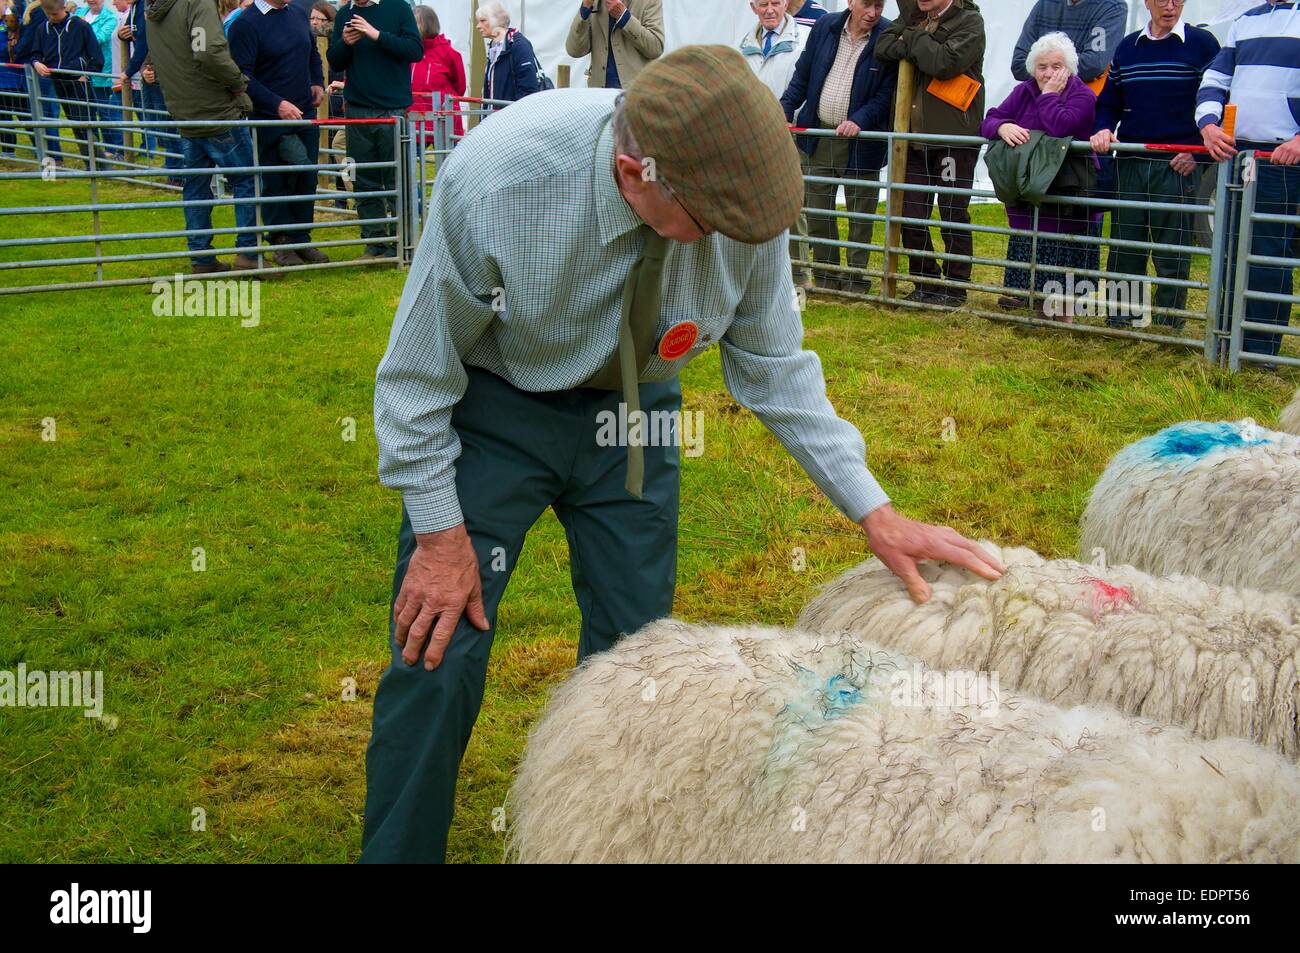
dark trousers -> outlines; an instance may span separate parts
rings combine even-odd
[[[463,447],[456,471],[457,490],[467,530],[478,558],[489,632],[480,632],[462,618],[437,669],[426,672],[422,661],[407,667],[395,642],[390,608],[389,635],[392,663],[380,681],[374,705],[373,730],[367,753],[367,790],[361,862],[435,862],[443,860],[453,814],[457,771],[481,706],[498,608],[528,531],[549,505],[563,524],[568,539],[572,584],[582,618],[577,654],[579,661],[671,611],[675,584],[679,473],[678,447],[645,447],[645,495],[638,501],[625,492],[626,448],[596,445],[601,411],[617,412],[622,393],[582,389],[536,394],[523,392],[490,373],[468,367],[468,390],[453,411],[452,425]],[[681,389],[675,381],[641,385],[641,406],[646,412],[679,410]],[[394,602],[415,548],[411,525],[404,511],[393,583]],[[491,824],[491,817],[478,817],[474,824]]]
[[[347,156],[356,162],[392,162],[394,158],[394,127],[386,124],[347,126]],[[396,190],[396,174],[394,168],[356,169],[354,191],[358,193],[372,191]],[[358,194],[355,198],[355,207],[360,220],[390,217],[395,215],[396,203],[394,196],[380,197],[364,197]],[[346,106],[347,118],[375,118],[404,115],[402,111],[371,109],[350,104]],[[361,237],[370,243],[396,234],[394,224],[370,224],[361,226]],[[391,243],[367,246],[370,250],[396,255],[397,251]]]
[[[855,172],[850,170],[849,162],[852,140],[838,137],[817,137],[814,155],[801,154],[805,174],[824,177],[868,179],[878,177],[879,170]],[[854,213],[877,214],[880,191],[879,187],[844,185],[847,211]],[[809,208],[828,211],[835,211],[838,184],[806,182],[805,202]],[[840,241],[839,218],[822,215],[809,215],[808,232],[813,238]],[[849,242],[872,244],[874,221],[850,218],[848,228]],[[812,245],[814,261],[818,264],[841,265],[841,247],[817,243]],[[848,267],[864,271],[869,267],[870,252],[866,249],[848,248],[847,253]],[[839,277],[835,272],[820,271],[818,277]],[[862,280],[867,275],[842,276]]]
[[[1257,185],[1255,214],[1295,215],[1300,198],[1300,166],[1277,166],[1264,159],[1256,163]],[[1252,223],[1251,254],[1255,256],[1284,258],[1294,255],[1293,244],[1300,230],[1293,223],[1256,221]],[[1280,267],[1272,265],[1250,265],[1247,276],[1248,291],[1287,295],[1293,294],[1293,267]],[[1291,303],[1246,299],[1246,320],[1280,326],[1290,325]],[[1278,355],[1281,344],[1281,334],[1245,330],[1242,349],[1250,353]],[[1229,265],[1226,288],[1232,294],[1236,281],[1238,234],[1234,229],[1228,235]]]
[[[966,259],[941,261],[928,256],[935,252],[929,226],[902,225],[902,245],[910,251],[924,253],[909,256],[909,270],[918,290],[937,292],[945,290],[942,285],[930,285],[921,279],[946,279],[957,282],[970,282],[972,270],[973,237],[971,231],[940,227],[945,253]],[[979,157],[979,149],[966,147],[921,146],[908,149],[906,180],[907,184],[968,189],[972,187],[975,167]],[[970,225],[970,195],[937,194],[940,220],[946,224]],[[908,192],[904,193],[903,216],[910,218],[929,219],[936,199],[936,192]]]
[[[1169,156],[1151,158],[1137,155],[1122,155],[1116,159],[1118,196],[1124,200],[1166,202],[1174,206],[1194,204],[1204,168],[1202,164],[1184,177],[1171,168]],[[1112,209],[1110,238],[1168,246],[1195,246],[1195,235],[1191,213],[1173,208],[1158,210]],[[1158,278],[1187,280],[1190,274],[1191,254],[1160,249],[1135,249],[1111,246],[1109,253],[1107,271],[1143,277],[1148,274],[1148,260],[1153,264]],[[1185,309],[1187,300],[1187,288],[1160,284],[1155,287],[1153,303],[1157,309]],[[1158,323],[1172,323],[1168,316],[1157,316]]]
[[[276,228],[266,233],[266,240],[272,244],[310,242],[310,228],[314,218],[313,197],[316,191],[317,173],[308,169],[299,172],[261,173],[262,195],[267,198],[297,195],[309,196],[300,201],[266,203],[261,206],[263,226],[301,226],[297,228]],[[266,167],[293,164],[313,164],[317,162],[319,132],[315,126],[305,125],[299,128],[262,127],[258,129],[259,165]]]
[[[58,77],[54,79],[55,90],[64,114],[69,121],[78,122],[89,122],[92,117],[92,106],[93,98],[89,82],[82,82],[78,80]],[[78,148],[83,158],[88,158],[91,131],[88,127],[72,128],[73,137],[77,140]]]
[[[25,90],[14,88],[0,88],[0,121],[22,121],[30,117],[30,104]],[[15,152],[17,141],[16,130],[0,129],[0,153],[9,154]]]

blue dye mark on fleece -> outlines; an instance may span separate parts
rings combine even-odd
[[[810,728],[816,723],[813,719],[830,720],[840,716],[862,698],[862,689],[854,683],[851,677],[843,673],[834,674],[823,684],[815,673],[801,666],[795,666],[799,685],[805,693],[803,697],[793,700],[783,708],[781,714],[792,718]]]
[[[1148,445],[1149,454],[1155,459],[1184,458],[1199,458],[1220,449],[1234,449],[1271,443],[1270,439],[1260,438],[1248,440],[1242,435],[1241,428],[1236,424],[1224,422],[1214,423],[1193,422],[1174,425],[1141,442]]]
[[[823,711],[823,717],[829,719],[836,716],[861,699],[861,689],[853,684],[842,674],[837,674],[828,680],[825,690],[825,705]]]

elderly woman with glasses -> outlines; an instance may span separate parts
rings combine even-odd
[[[1000,139],[1013,148],[1028,144],[1034,130],[1055,138],[1088,139],[1093,132],[1097,97],[1078,76],[1078,53],[1069,37],[1060,32],[1047,34],[1033,44],[1027,60],[1031,78],[1017,86],[1002,104],[989,111],[981,127],[981,134],[988,139]],[[1035,209],[1028,205],[1007,206],[1008,221],[1013,233],[1008,241],[1007,260],[1014,262],[1031,262],[1070,271],[1099,269],[1100,247],[1048,236],[1055,234],[1074,235],[1087,233],[1092,222],[1101,218],[1089,208],[1045,204],[1038,210],[1035,252]],[[1029,291],[1029,269],[1007,267],[1004,282],[1008,290]],[[1048,271],[1037,269],[1034,290],[1041,293],[1048,282],[1066,283],[1065,271]],[[1001,298],[998,304],[1005,308],[1020,308],[1026,304],[1018,295]],[[1042,301],[1038,310],[1048,317],[1052,303]]]

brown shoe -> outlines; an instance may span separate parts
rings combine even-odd
[[[290,267],[299,266],[305,263],[296,251],[291,250],[273,251],[271,258],[276,265],[282,267]]]
[[[203,275],[229,272],[231,267],[219,261],[215,261],[207,264],[194,264],[191,268],[191,273],[195,275]]]
[[[306,248],[295,251],[302,262],[309,264],[321,264],[330,262],[331,260],[325,253],[315,248]]]
[[[237,254],[233,261],[233,265],[236,270],[252,270],[257,269],[259,265],[256,257],[244,254]]]

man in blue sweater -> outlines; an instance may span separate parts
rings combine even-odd
[[[306,14],[287,0],[256,0],[230,26],[228,38],[233,59],[248,80],[248,93],[254,105],[254,119],[305,120],[301,126],[261,127],[257,131],[259,165],[316,165],[319,133],[309,121],[311,112],[325,98],[322,64]],[[308,196],[298,201],[273,201],[262,205],[263,223],[270,228],[266,238],[272,245],[309,244],[317,175],[311,169],[262,175],[264,197]],[[314,248],[276,250],[271,257],[278,266],[328,263],[328,256]]]
[[[1221,49],[1212,33],[1181,22],[1183,0],[1144,0],[1152,18],[1144,29],[1127,36],[1118,46],[1098,104],[1093,149],[1100,154],[1108,154],[1112,142],[1199,145],[1201,140],[1195,117],[1197,95],[1204,73]],[[1125,153],[1116,159],[1118,196],[1125,200],[1189,204],[1195,201],[1205,163],[1198,164],[1189,153],[1144,155]],[[1126,241],[1149,242],[1166,246],[1194,245],[1192,215],[1174,208],[1159,211],[1117,208],[1112,211],[1110,238]],[[1192,258],[1189,253],[1110,246],[1108,271],[1145,277],[1149,257],[1159,279],[1188,280]],[[1182,310],[1186,307],[1187,287],[1159,284],[1153,297],[1156,310]],[[1157,313],[1155,322],[1182,329],[1184,317]],[[1106,321],[1111,327],[1124,324],[1122,316],[1110,315]]]
[[[1078,77],[1086,83],[1092,84],[1105,75],[1115,51],[1124,35],[1127,22],[1128,6],[1125,0],[1038,0],[1026,20],[1013,54],[1012,73],[1016,79],[1023,82],[1031,77],[1026,65],[1029,50],[1039,38],[1053,32],[1064,32],[1075,45],[1079,58]]]

